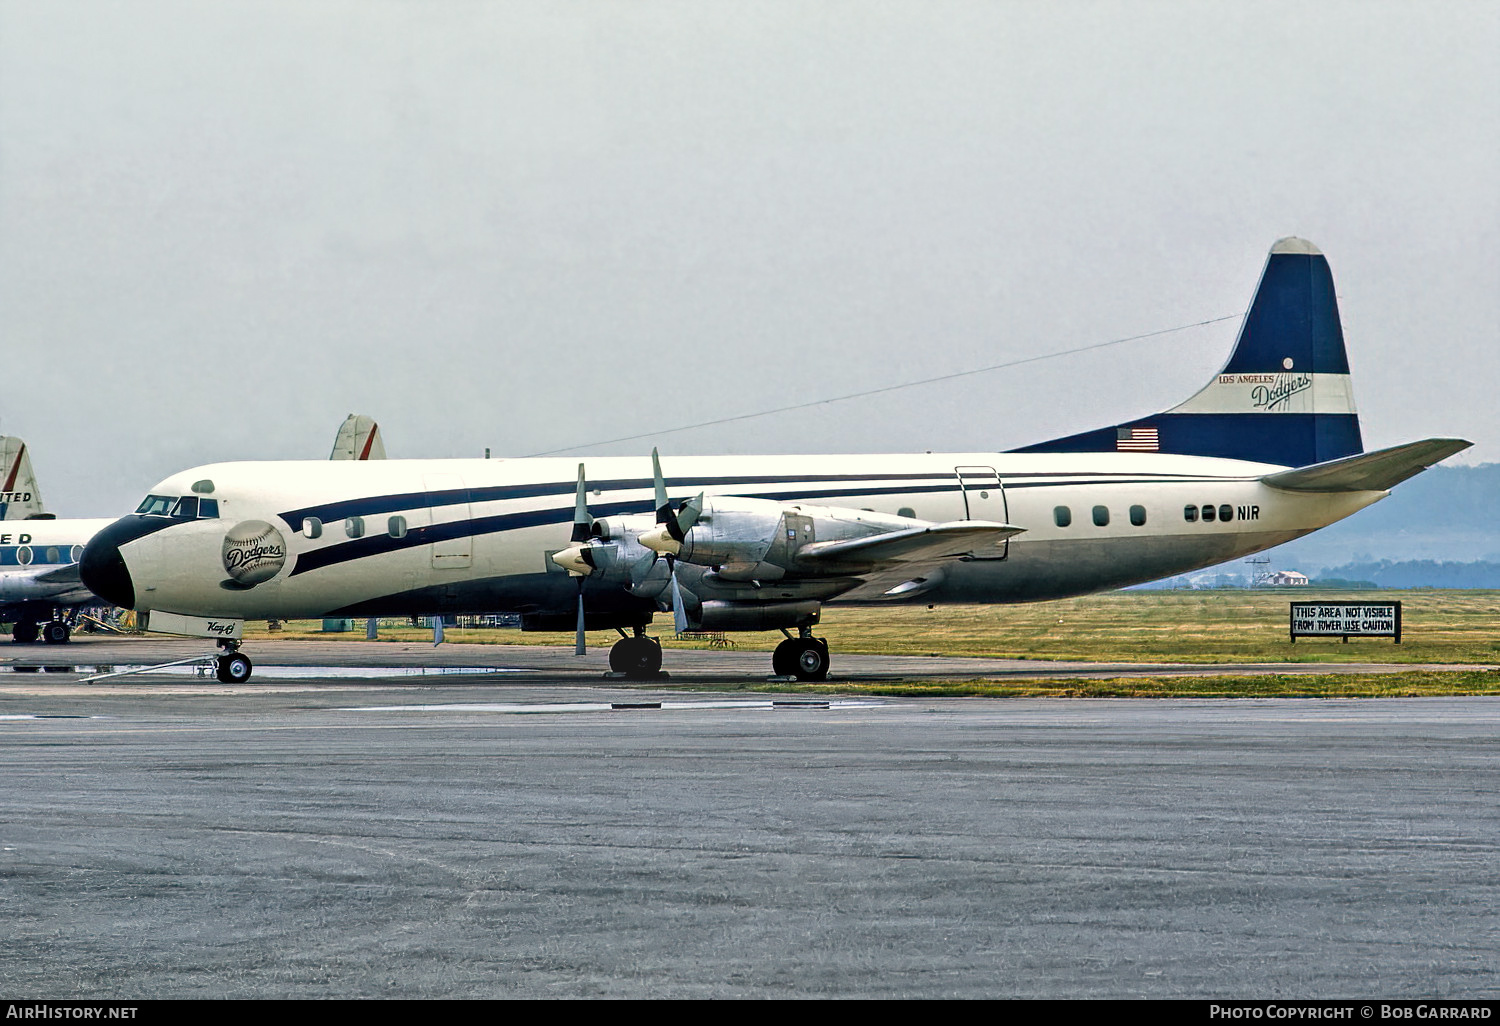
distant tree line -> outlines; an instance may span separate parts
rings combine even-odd
[[[1336,587],[1354,587],[1360,584],[1383,588],[1412,588],[1416,587],[1490,589],[1500,588],[1500,563],[1489,561],[1455,562],[1441,562],[1430,560],[1414,560],[1402,561],[1380,560],[1350,563],[1327,569],[1312,581],[1313,586]]]

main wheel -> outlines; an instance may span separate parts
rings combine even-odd
[[[644,680],[654,679],[660,671],[662,660],[662,651],[658,642],[651,638],[643,637],[623,638],[612,646],[609,659],[611,671],[625,674],[629,679]]]
[[[24,644],[36,642],[39,632],[38,625],[34,622],[18,622],[13,625],[12,637],[14,642]]]
[[[822,681],[826,679],[829,667],[829,655],[826,642],[820,639],[800,639],[796,659],[795,675],[799,681]]]
[[[252,674],[253,665],[249,657],[239,652],[218,656],[216,663],[216,676],[221,683],[230,684],[238,684],[246,682]]]
[[[42,629],[42,635],[46,642],[56,644],[67,643],[70,639],[71,631],[68,625],[62,621],[54,620],[48,622]]]
[[[773,652],[772,661],[773,675],[780,677],[788,677],[795,676],[797,671],[797,661],[801,644],[800,639],[793,639],[789,638],[779,643]]]

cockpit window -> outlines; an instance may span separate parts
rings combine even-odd
[[[192,495],[182,497],[153,495],[147,495],[135,512],[142,515],[168,516],[180,520],[205,519],[215,519],[219,517],[218,500],[199,497]]]
[[[148,495],[136,510],[136,514],[168,516],[176,502],[176,497]]]

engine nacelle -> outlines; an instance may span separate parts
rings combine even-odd
[[[706,500],[695,522],[685,531],[676,551],[677,558],[696,565],[716,569],[719,576],[729,580],[776,580],[798,568],[797,554],[801,547],[815,541],[837,541],[869,537],[928,525],[926,521],[861,510],[717,495]]]
[[[641,597],[653,598],[665,591],[671,581],[666,568],[655,552],[641,544],[640,535],[656,526],[651,514],[626,514],[593,520],[592,537],[553,554],[553,562],[574,574],[607,584],[618,585]]]
[[[756,603],[709,600],[701,603],[695,618],[699,629],[707,631],[750,631],[788,629],[813,626],[819,621],[821,603],[814,601]]]
[[[61,605],[80,604],[94,600],[93,594],[78,582],[58,583],[40,580],[41,575],[53,567],[44,567],[30,573],[14,570],[0,577],[0,603],[49,603]]]

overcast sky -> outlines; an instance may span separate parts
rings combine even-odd
[[[1474,439],[1468,461],[1500,460],[1500,4],[1488,3],[876,3],[157,2],[0,1],[0,431],[27,439],[48,505],[62,516],[116,515],[171,472],[226,458],[324,458],[346,413],[375,415],[392,456],[524,455],[573,445],[592,453],[808,452],[1003,449],[1151,413],[1186,398],[1224,362],[1238,327],[1234,320],[951,382],[683,433],[668,429],[1072,348],[1243,312],[1273,240],[1295,233],[1324,249],[1337,283],[1367,448],[1439,434]]]

